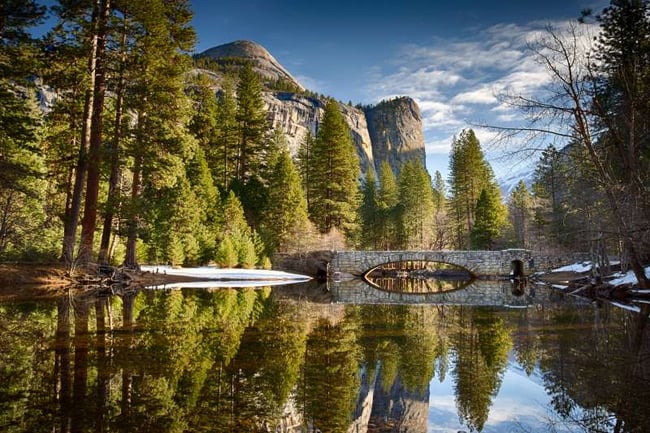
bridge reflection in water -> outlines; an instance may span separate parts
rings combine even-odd
[[[549,287],[532,283],[525,284],[518,281],[502,280],[474,280],[470,285],[454,290],[448,291],[421,293],[389,291],[372,286],[361,278],[341,281],[329,281],[329,288],[333,301],[337,303],[350,304],[403,304],[410,305],[425,304],[488,306],[514,308],[523,308],[538,305],[550,305],[562,301],[566,302],[565,295]]]
[[[460,289],[470,284],[476,278],[470,272],[463,268],[445,263],[420,261],[410,261],[384,264],[366,273],[363,277],[369,284],[382,290],[405,293],[436,293]]]

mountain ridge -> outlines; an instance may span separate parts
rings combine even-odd
[[[399,172],[400,166],[408,160],[416,159],[426,167],[422,121],[419,108],[414,100],[407,96],[383,101],[375,105],[361,108],[339,102],[339,106],[348,125],[360,159],[362,172],[366,175],[370,169],[376,174],[382,161],[387,160],[395,173]],[[286,135],[290,152],[294,155],[307,131],[316,137],[326,98],[306,89],[262,46],[254,42],[240,40],[217,46],[206,50],[196,56],[197,58],[206,57],[222,65],[237,59],[250,62],[254,71],[264,78],[270,81],[264,94],[264,99],[270,122],[274,128],[281,128]],[[282,80],[296,86],[297,91],[275,91],[270,84]],[[218,76],[211,77],[218,81]]]

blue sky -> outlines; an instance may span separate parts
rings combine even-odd
[[[448,165],[448,153],[453,136],[469,126],[474,128],[498,176],[503,177],[523,168],[532,161],[515,158],[491,159],[497,154],[494,133],[478,126],[482,124],[510,126],[520,121],[520,116],[498,102],[494,95],[506,91],[535,95],[547,81],[539,65],[533,61],[526,49],[526,43],[550,25],[559,26],[576,19],[585,7],[600,11],[608,2],[603,0],[487,1],[458,0],[451,2],[409,0],[395,1],[378,0],[346,1],[243,0],[238,2],[217,2],[206,0],[192,0],[195,17],[193,22],[198,35],[197,52],[239,39],[252,40],[262,45],[306,87],[345,102],[373,104],[390,97],[404,95],[414,98],[419,104],[423,118],[427,163],[430,173],[439,170],[446,176]]]

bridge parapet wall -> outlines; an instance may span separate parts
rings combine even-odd
[[[346,279],[350,277],[360,277],[370,270],[384,264],[409,261],[419,261],[438,262],[461,266],[476,275],[509,275],[513,260],[520,260],[527,264],[533,255],[530,250],[514,249],[500,251],[456,251],[452,250],[434,251],[336,251],[330,265],[330,275],[335,279]]]
[[[524,274],[531,274],[538,271],[548,270],[572,263],[584,261],[589,259],[589,255],[585,253],[576,253],[561,255],[535,252],[523,249],[509,249],[498,251],[457,251],[453,250],[431,251],[338,251],[334,252],[330,265],[330,277],[334,280],[361,277],[367,272],[383,264],[410,261],[417,261],[440,262],[463,267],[477,276],[486,275],[510,275],[513,261],[521,261]]]

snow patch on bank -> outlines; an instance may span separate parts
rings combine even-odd
[[[141,267],[141,270],[154,273],[195,278],[199,281],[177,283],[154,286],[157,288],[175,288],[179,287],[188,288],[207,288],[230,287],[258,287],[287,284],[309,281],[312,277],[280,271],[251,269],[243,269],[219,268],[211,266],[198,267],[194,268],[177,268],[169,266],[160,266],[148,265]]]
[[[591,262],[583,262],[581,263],[576,263],[565,266],[551,270],[552,273],[559,272],[571,272],[582,273],[590,271],[592,267]]]

